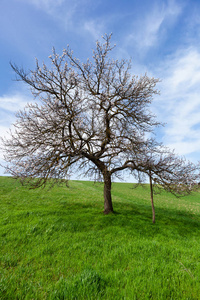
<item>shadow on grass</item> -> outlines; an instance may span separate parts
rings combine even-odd
[[[180,238],[186,237],[190,237],[199,235],[200,217],[199,213],[195,215],[188,212],[179,211],[174,209],[155,208],[156,212],[156,222],[154,225],[152,222],[152,215],[151,206],[147,205],[140,205],[128,204],[124,207],[124,203],[119,203],[115,206],[117,211],[116,216],[119,216],[119,222],[121,222],[121,226],[131,228],[134,232],[138,231],[144,236],[149,236],[152,234],[165,232],[166,235],[167,233],[172,234],[175,236],[180,236]]]
[[[36,210],[30,215],[39,217],[40,221],[46,223],[50,222],[54,223],[55,229],[67,232],[85,232],[87,233],[95,231],[99,233],[111,234],[115,235],[120,231],[122,234],[134,236],[139,236],[149,238],[155,237],[157,235],[165,235],[165,237],[174,238],[176,239],[191,238],[199,235],[200,215],[192,215],[194,214],[171,209],[156,208],[156,223],[152,225],[151,212],[151,207],[148,205],[144,205],[128,203],[118,202],[114,205],[116,210],[114,214],[105,215],[99,209],[99,207],[92,207],[91,203],[84,204],[80,202],[72,203],[66,201],[65,205],[55,210],[50,209],[42,210]],[[17,217],[22,218],[22,215]]]
[[[58,226],[55,228],[62,228],[65,230],[83,231],[88,232],[92,230],[100,231],[104,230],[112,232],[116,234],[119,229],[125,233],[148,237],[164,233],[167,235],[183,238],[184,237],[191,237],[199,235],[200,215],[178,210],[179,209],[159,208],[156,207],[156,224],[152,224],[152,218],[151,205],[128,202],[116,201],[114,204],[115,214],[103,215],[103,204],[99,200],[92,202],[92,200],[76,201],[77,194],[73,195],[73,201],[64,196],[59,200],[53,194],[45,195],[46,198],[42,199],[42,201],[37,202],[41,207],[37,206],[37,204],[33,206],[34,201],[27,206],[22,207],[20,212],[16,211],[16,215],[12,214],[10,216],[12,223],[16,217],[18,220],[29,217],[39,219],[42,223],[42,219],[45,223],[52,222],[56,222]],[[23,197],[28,198],[29,194],[27,190],[19,189],[20,193],[14,192],[15,197],[20,197],[23,193]],[[34,192],[34,197],[40,198],[41,194]],[[49,197],[53,197],[49,203],[48,199]],[[32,191],[29,196],[33,197]],[[6,185],[8,180],[4,181]],[[50,205],[56,202],[56,205]]]

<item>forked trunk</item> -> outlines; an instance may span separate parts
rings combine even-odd
[[[151,198],[152,214],[152,222],[155,223],[155,210],[153,198],[153,188],[151,175],[151,173],[149,177],[150,181],[150,184]]]
[[[104,214],[108,214],[112,212],[113,212],[112,200],[111,193],[111,177],[109,173],[107,171],[104,175]]]

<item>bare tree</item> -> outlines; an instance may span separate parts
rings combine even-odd
[[[152,220],[155,224],[155,217],[154,196],[154,191],[157,193],[163,190],[165,190],[171,193],[177,197],[185,196],[190,194],[194,191],[199,188],[197,183],[200,177],[200,163],[196,164],[186,160],[185,158],[179,157],[172,151],[161,145],[157,144],[151,144],[151,148],[147,148],[142,152],[141,150],[140,152],[135,160],[137,163],[137,172],[138,182],[141,183],[146,181],[146,176],[149,177],[152,212]]]
[[[104,181],[104,212],[109,213],[113,211],[111,195],[111,181],[114,176],[119,176],[123,170],[147,172],[149,168],[145,168],[144,149],[148,148],[155,149],[151,145],[155,144],[152,138],[147,138],[147,133],[153,133],[155,126],[160,125],[148,109],[154,95],[158,93],[155,87],[159,80],[146,75],[139,77],[131,75],[130,62],[114,60],[109,56],[113,48],[110,43],[111,35],[104,35],[102,44],[97,41],[92,60],[88,59],[85,64],[80,62],[69,48],[65,49],[60,57],[54,50],[50,58],[52,66],[48,68],[46,64],[40,65],[36,60],[36,69],[28,73],[14,65],[10,64],[17,75],[17,80],[25,82],[31,89],[33,96],[40,101],[27,105],[24,110],[18,112],[14,131],[10,133],[10,139],[3,139],[5,154],[5,159],[8,163],[7,169],[13,175],[29,182],[34,187],[45,185],[49,177],[56,181],[69,176],[72,170],[76,165],[87,176],[96,177]]]

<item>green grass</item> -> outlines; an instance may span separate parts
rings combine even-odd
[[[22,186],[11,178],[0,177],[0,299],[97,299],[200,299],[200,196],[198,192],[189,197],[178,199],[165,192],[155,196],[156,224],[152,224],[150,196],[148,188],[142,188],[132,189],[132,184],[122,183],[114,183],[112,189],[113,203],[116,214],[103,215],[103,188],[101,184],[81,181],[71,181],[69,186],[55,187],[51,190],[44,189],[30,190]]]

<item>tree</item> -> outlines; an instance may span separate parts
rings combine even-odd
[[[152,101],[153,96],[157,94],[156,85],[159,80],[145,75],[139,78],[130,74],[131,63],[124,60],[114,60],[109,56],[113,48],[110,43],[111,35],[104,35],[102,44],[97,41],[92,60],[88,59],[86,63],[82,63],[74,56],[72,51],[68,48],[64,50],[60,57],[54,50],[50,58],[52,67],[48,68],[46,64],[40,65],[36,59],[36,69],[28,73],[12,64],[11,65],[17,76],[17,80],[25,82],[31,89],[33,96],[40,101],[27,105],[24,110],[17,113],[17,119],[14,132],[10,132],[10,139],[4,139],[5,160],[9,163],[7,168],[11,174],[23,180],[27,180],[34,187],[45,185],[49,177],[56,182],[68,176],[75,165],[87,176],[94,176],[104,181],[104,213],[109,213],[113,211],[111,192],[111,184],[113,176],[119,176],[122,171],[127,170],[131,172],[148,173],[149,169],[145,165],[145,149],[151,149],[151,153],[158,148],[158,144],[151,138],[147,138],[148,134],[153,132],[155,127],[160,124],[151,113],[148,108]]]
[[[137,154],[135,159],[137,162],[137,177],[139,183],[146,182],[146,176],[149,177],[152,212],[152,222],[155,223],[155,211],[153,195],[154,195],[154,191],[158,193],[164,189],[177,197],[185,196],[190,194],[195,190],[199,188],[197,184],[200,176],[200,163],[196,164],[186,160],[182,157],[178,157],[174,152],[163,146],[158,144],[151,144],[149,148],[146,147],[146,149]]]

